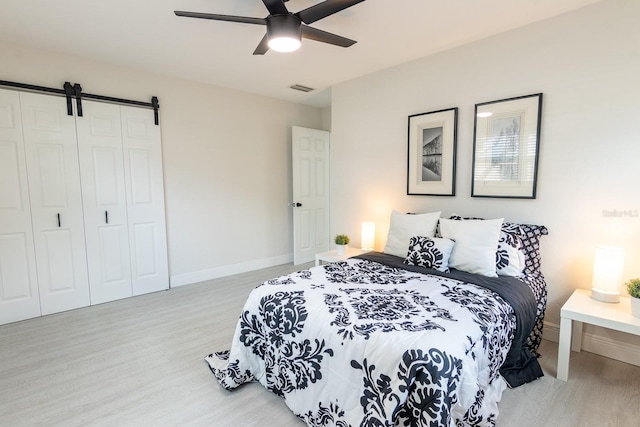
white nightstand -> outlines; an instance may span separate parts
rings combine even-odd
[[[583,322],[585,323],[633,334],[640,335],[640,318],[632,317],[629,297],[620,297],[620,303],[606,303],[594,300],[590,296],[591,290],[577,289],[561,309],[561,317],[558,355],[557,378],[564,381],[568,379],[569,362],[571,349],[578,352],[581,350]],[[574,327],[572,340],[572,326]]]
[[[321,261],[328,262],[333,262],[342,261],[349,258],[368,252],[357,248],[347,247],[345,255],[338,255],[336,250],[334,250],[318,253],[315,256],[315,266],[320,266]]]

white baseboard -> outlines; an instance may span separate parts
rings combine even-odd
[[[210,269],[177,275],[170,277],[170,287],[177,287],[205,281],[227,276],[261,269],[293,262],[293,254],[280,255],[281,256],[257,260]]]
[[[557,324],[550,323],[546,321],[544,321],[543,332],[543,339],[545,339],[554,342],[559,342],[559,325]]]
[[[584,332],[582,339],[582,350],[634,365],[640,367],[640,346],[615,340],[588,332]],[[543,330],[543,338],[555,342],[559,342],[559,325],[551,323],[545,322]]]

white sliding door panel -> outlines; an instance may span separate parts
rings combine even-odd
[[[18,92],[7,90],[0,90],[0,324],[17,321],[41,315],[37,278],[30,208],[19,96]]]
[[[121,107],[124,156],[125,180],[127,195],[128,228],[130,232],[130,245],[133,294],[138,295],[169,288],[165,219],[160,128],[154,124],[153,111],[131,107]]]
[[[83,101],[83,116],[76,119],[82,188],[91,302],[95,304],[132,296],[131,271],[123,156],[120,107],[116,105],[87,101]]]
[[[68,117],[65,98],[29,93],[21,93],[20,97],[33,226],[42,315],[90,305],[86,258],[75,124],[73,115]]]

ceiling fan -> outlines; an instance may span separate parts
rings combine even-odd
[[[252,54],[257,55],[263,55],[270,49],[282,52],[288,52],[298,49],[301,44],[301,38],[308,39],[343,47],[348,47],[356,43],[356,41],[334,34],[311,27],[307,25],[348,8],[365,0],[326,0],[296,13],[290,13],[284,3],[289,0],[262,0],[269,12],[267,18],[260,18],[192,12],[180,11],[175,11],[176,16],[262,25],[266,25],[268,31]]]

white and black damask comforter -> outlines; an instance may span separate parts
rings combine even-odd
[[[310,269],[268,281],[253,290],[246,303],[236,329],[231,350],[210,355],[205,359],[221,385],[230,390],[254,379],[273,392],[284,397],[290,409],[310,426],[391,426],[396,425],[431,426],[494,425],[498,412],[497,404],[506,385],[500,371],[506,378],[515,373],[514,386],[543,375],[536,360],[528,350],[526,342],[535,318],[536,302],[528,285],[518,286],[508,280],[494,279],[490,287],[506,288],[506,299],[493,290],[471,283],[474,275],[438,273],[434,275],[393,266],[394,258],[375,253],[371,258],[384,263],[363,259],[353,259]]]

